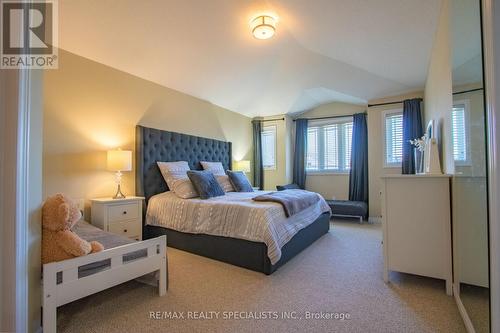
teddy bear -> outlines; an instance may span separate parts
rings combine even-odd
[[[104,248],[102,244],[96,241],[88,242],[80,237],[70,229],[79,221],[82,216],[78,206],[70,199],[62,194],[57,194],[48,198],[43,205],[42,210],[42,264],[59,261],[102,251]]]

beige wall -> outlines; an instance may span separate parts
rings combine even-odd
[[[439,20],[432,51],[425,88],[424,111],[425,109],[425,123],[429,122],[431,119],[435,121],[435,125],[438,130],[438,139],[441,147],[440,152],[441,166],[444,173],[454,174],[454,165],[451,135],[451,124],[452,96],[452,84],[450,38],[450,7],[449,0],[443,0]]]
[[[384,150],[383,115],[385,111],[389,110],[402,109],[403,107],[402,103],[380,106],[368,107],[368,133],[369,151],[368,155],[369,165],[369,189],[370,211],[369,215],[372,217],[381,217],[381,176],[388,174],[401,174],[401,167],[384,167]],[[401,101],[406,99],[419,98],[423,98],[423,92],[414,92],[411,93],[374,100],[370,100],[368,104],[391,103],[389,102]]]
[[[349,174],[319,174],[309,173],[306,178],[306,189],[320,193],[326,199],[332,199],[347,200],[349,191]],[[366,105],[356,105],[337,102],[333,103],[325,104],[317,107],[307,112],[300,115],[300,118],[312,118],[330,116],[336,116],[349,115],[366,111]]]
[[[252,160],[252,139],[250,119],[207,102],[156,84],[62,50],[59,52],[59,70],[47,71],[45,78],[43,181],[43,197],[59,192],[63,192],[72,197],[86,199],[87,206],[90,198],[114,195],[115,186],[113,174],[106,170],[106,150],[117,147],[134,150],[135,143],[135,128],[136,124],[173,131],[233,142],[233,156],[235,160],[245,159]],[[134,171],[124,174],[123,187],[125,194],[135,194]]]

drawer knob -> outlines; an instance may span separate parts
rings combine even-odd
[[[127,231],[127,229],[124,229],[125,234]]]
[[[127,211],[123,211],[124,216],[126,213],[127,215]]]

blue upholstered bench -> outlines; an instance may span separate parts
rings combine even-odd
[[[363,219],[368,219],[368,206],[366,202],[360,201],[336,200],[326,200],[332,211],[332,215],[342,217],[354,217],[359,218],[360,222],[363,222]]]

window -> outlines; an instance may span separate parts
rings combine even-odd
[[[262,155],[264,169],[272,169],[270,170],[276,169],[276,125],[270,126],[264,126],[261,133]]]
[[[452,133],[453,153],[455,164],[460,165],[466,165],[470,164],[470,160],[469,135],[468,126],[467,128],[468,120],[468,101],[461,101],[456,103],[453,107],[452,112]]]
[[[403,114],[402,110],[392,110],[390,111],[386,111],[383,118],[384,122],[384,131],[385,135],[384,148],[384,167],[399,167],[402,162],[403,131]]]
[[[334,121],[311,122],[308,128],[307,155],[306,168],[308,172],[332,172],[345,173],[349,172],[350,167],[350,163],[352,135],[352,127],[353,125],[351,117],[337,119]]]

